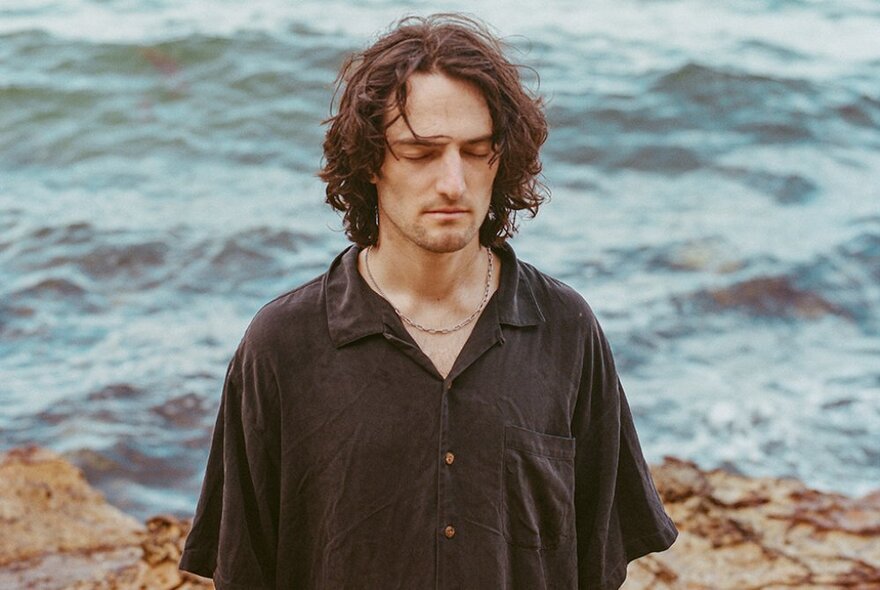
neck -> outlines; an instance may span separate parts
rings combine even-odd
[[[497,264],[495,255],[475,241],[459,251],[448,253],[433,253],[420,248],[397,249],[377,247],[362,250],[359,260],[359,271],[371,287],[390,304],[412,334],[417,330],[423,339],[427,333],[444,339],[452,334],[467,334],[470,330],[458,331],[471,324],[479,316],[498,284],[498,272],[491,271]]]
[[[487,268],[485,249],[475,242],[455,252],[441,253],[430,252],[422,249],[397,249],[379,244],[373,247],[369,254],[369,261],[373,274],[386,293],[396,293],[404,297],[430,301],[439,301],[453,298],[463,289],[484,285]]]

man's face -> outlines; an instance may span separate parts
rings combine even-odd
[[[387,149],[378,175],[372,179],[378,194],[379,228],[379,244],[400,248],[416,247],[434,253],[455,252],[479,241],[479,229],[488,212],[497,166],[493,161],[492,120],[486,101],[479,89],[471,83],[454,79],[439,73],[415,73],[408,80],[406,110],[410,125],[420,139],[416,139],[396,109],[392,109],[385,120],[395,120],[385,131],[391,149]]]

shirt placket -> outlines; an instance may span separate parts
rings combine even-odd
[[[496,299],[492,298],[488,304],[446,378],[441,377],[430,360],[406,333],[401,322],[386,318],[383,336],[404,354],[438,379],[440,399],[438,420],[439,424],[435,461],[437,472],[437,511],[435,523],[435,586],[438,590],[442,588],[461,588],[462,581],[456,577],[459,570],[454,560],[461,558],[460,543],[465,542],[466,528],[459,520],[460,484],[456,455],[468,450],[455,448],[455,416],[450,415],[449,397],[456,394],[455,381],[495,345],[504,342],[502,331],[498,320]],[[390,305],[383,312],[391,310]]]
[[[503,343],[503,337],[497,318],[494,305],[490,305],[484,313],[487,317],[482,317],[449,374],[440,384],[439,435],[437,454],[438,483],[437,498],[438,515],[436,527],[437,566],[436,589],[460,588],[464,581],[460,579],[461,567],[454,561],[462,557],[461,543],[467,544],[467,525],[460,520],[461,502],[466,500],[461,495],[462,482],[460,472],[459,458],[465,458],[463,454],[474,449],[456,449],[456,416],[450,414],[450,397],[461,393],[456,383],[459,378],[465,379],[464,373],[496,344]]]
[[[437,496],[438,516],[436,525],[437,547],[436,588],[442,588],[449,584],[446,578],[449,569],[446,565],[455,548],[458,520],[455,498],[455,450],[451,448],[450,437],[449,402],[449,396],[453,386],[453,379],[448,377],[440,383],[440,390],[441,402],[439,407],[440,413],[439,445],[436,459],[438,466],[438,485]]]

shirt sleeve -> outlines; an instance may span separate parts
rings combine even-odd
[[[279,501],[278,465],[279,459],[277,424],[277,394],[273,369],[256,355],[249,354],[243,343],[229,365],[213,434],[206,472],[192,527],[179,565],[180,569],[213,579],[217,590],[250,590],[274,588],[277,536],[277,517]]]
[[[594,317],[586,347],[582,379],[572,427],[577,441],[575,463],[576,476],[575,491],[579,588],[583,590],[606,590],[619,588],[625,579],[627,563],[648,553],[667,549],[677,537],[677,529],[665,512],[640,447],[630,410],[615,368],[610,347]]]

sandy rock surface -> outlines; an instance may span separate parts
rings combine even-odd
[[[107,503],[101,494],[89,486],[81,471],[57,455],[46,450],[31,448],[11,451],[0,459],[0,589],[79,590],[165,589],[192,590],[214,588],[211,583],[178,571],[177,566],[188,524],[169,517],[153,517],[143,525]]]
[[[794,479],[751,479],[719,471],[703,472],[693,463],[668,458],[653,474],[665,505],[680,531],[680,536],[672,548],[664,553],[650,555],[630,564],[624,590],[707,589],[719,590],[786,589],[880,589],[880,491],[860,499],[813,491]]]
[[[829,589],[880,590],[880,491],[860,499],[813,491],[793,479],[751,479],[719,471],[704,472],[692,463],[668,458],[653,474],[666,506],[682,533],[671,550],[632,562],[624,590],[752,590]],[[214,587],[209,581],[176,570],[189,523],[168,516],[155,516],[142,525],[110,505],[88,484],[80,471],[53,453],[38,449],[24,449],[8,452],[0,461],[0,589],[81,590],[206,590]]]

